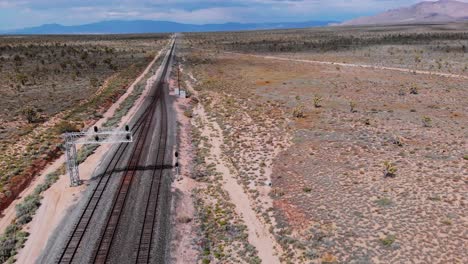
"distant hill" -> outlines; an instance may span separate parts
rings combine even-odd
[[[333,21],[318,21],[296,22],[274,23],[250,23],[246,24],[240,23],[210,24],[200,25],[176,23],[176,22],[161,21],[141,20],[128,21],[120,20],[114,20],[73,26],[65,26],[58,24],[47,24],[36,27],[21,29],[2,33],[7,34],[102,34],[159,33],[182,32],[189,32],[234,31],[249,30],[272,29],[297,28],[315,27],[320,26],[324,26],[337,22]]]
[[[395,9],[370,17],[363,17],[355,19],[343,23],[340,25],[365,25],[388,24],[407,24],[426,23],[451,22],[468,21],[468,3],[452,0],[441,0],[436,2],[422,2],[413,6]]]

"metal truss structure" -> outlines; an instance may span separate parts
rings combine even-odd
[[[128,143],[133,142],[133,136],[129,129],[127,125],[125,131],[118,130],[100,131],[95,126],[93,132],[74,132],[64,133],[63,137],[65,141],[66,157],[66,164],[67,172],[70,178],[70,187],[78,186],[82,183],[79,176],[79,172],[77,160],[77,152],[76,145],[93,144],[103,144],[124,143]]]

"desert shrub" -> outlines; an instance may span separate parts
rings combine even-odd
[[[431,118],[427,116],[423,116],[422,118],[422,122],[424,127],[431,127],[432,125],[432,120]]]
[[[23,115],[26,119],[28,123],[32,123],[37,121],[39,115],[37,110],[35,107],[31,106],[26,106],[26,107],[21,110],[23,111],[21,111]]]
[[[314,107],[318,108],[322,106],[321,101],[322,103],[323,99],[321,96],[317,95],[315,95],[313,99],[313,103]]]
[[[14,223],[9,225],[6,229],[4,234],[0,238],[0,260],[3,263],[13,263],[12,257],[17,254],[17,252],[22,246],[24,242],[29,234],[27,232],[21,231],[17,224]]]
[[[79,152],[78,150],[77,159],[77,164],[79,164],[83,163],[86,159],[88,157],[95,152],[95,150],[100,146],[96,144],[93,145],[85,145]]]
[[[384,164],[384,177],[395,177],[396,175],[397,170],[396,166],[392,163],[388,161],[385,161]]]
[[[24,201],[15,207],[16,211],[16,216],[18,220],[22,220],[23,222],[19,224],[24,224],[28,222],[32,219],[32,215],[34,214],[41,203],[40,202],[41,196],[37,194],[33,194],[25,197]],[[26,220],[24,219],[29,219],[29,221],[24,222]]]
[[[59,179],[59,176],[63,173],[60,171],[56,171],[46,175],[46,178],[44,183],[40,184],[34,189],[34,193],[36,194],[40,194],[46,190],[54,183]]]
[[[56,126],[56,131],[58,134],[62,134],[68,132],[78,132],[80,131],[79,127],[72,123],[68,121],[62,120],[64,121],[60,121]]]
[[[192,218],[187,216],[182,216],[180,217],[176,220],[180,223],[188,223],[192,221]]]
[[[304,118],[305,116],[304,111],[304,107],[301,105],[298,106],[293,109],[293,114],[292,112],[293,117],[298,118]]]
[[[383,207],[387,207],[393,204],[392,200],[386,197],[382,198],[381,198],[375,201],[376,204]]]
[[[385,237],[380,239],[380,242],[385,246],[390,246],[395,242],[396,238],[396,236],[394,235],[388,235]]]
[[[417,95],[419,93],[418,89],[416,85],[412,85],[414,86],[410,87],[410,94]]]
[[[186,109],[184,112],[184,116],[189,117],[187,118],[192,118],[193,116],[193,111],[190,109]]]
[[[349,101],[350,111],[352,113],[354,113],[358,111],[355,109],[357,105],[355,102],[351,101],[350,103]]]

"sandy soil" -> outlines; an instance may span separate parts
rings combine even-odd
[[[276,249],[280,248],[271,234],[268,230],[268,226],[258,217],[254,210],[255,204],[249,198],[242,185],[238,181],[238,176],[234,175],[235,170],[230,162],[229,158],[224,155],[222,149],[224,142],[223,133],[218,123],[209,119],[202,104],[198,104],[194,111],[195,115],[201,118],[202,123],[206,124],[202,130],[202,135],[210,139],[211,149],[210,147],[211,159],[216,162],[216,170],[222,174],[223,182],[223,187],[228,193],[232,202],[235,206],[237,214],[241,216],[245,225],[247,226],[249,243],[253,245],[258,251],[258,255],[263,263],[280,263]],[[193,88],[189,82],[187,82],[188,89],[196,95],[197,93]]]
[[[269,56],[248,54],[232,52],[224,52],[227,53],[248,56],[250,56],[268,59],[299,62],[308,63],[327,65],[333,65],[347,67],[355,67],[372,69],[381,70],[385,70],[401,72],[429,75],[445,77],[454,78],[468,79],[468,76],[446,73],[434,72],[428,71],[414,70],[405,68],[391,67],[380,66],[361,64],[345,63],[325,61],[309,60],[288,58],[276,56]]]
[[[304,118],[294,118],[284,127],[293,134],[293,145],[273,161],[273,189],[275,217],[281,227],[281,232],[276,232],[279,243],[290,250],[297,258],[287,258],[295,263],[407,263],[466,263],[466,255],[462,249],[466,247],[466,239],[458,234],[463,234],[467,223],[466,210],[466,141],[466,80],[463,76],[439,74],[412,74],[412,70],[353,66],[339,68],[336,63],[320,63],[283,58],[273,60],[264,56],[220,54],[201,54],[210,59],[193,67],[212,102],[215,94],[224,99],[213,103],[218,119],[231,120],[231,126],[224,124],[223,131],[239,141],[240,149],[230,149],[234,159],[241,151],[253,148],[248,140],[252,132],[244,125],[249,122],[244,113],[256,118],[258,124],[264,123],[275,108],[281,108],[289,118],[297,106],[303,106]],[[399,171],[394,178],[383,176],[384,161],[393,162]],[[313,103],[315,96],[322,97],[322,107],[315,107]],[[431,117],[432,125],[423,125],[423,116]],[[223,106],[234,105],[230,111],[223,111]],[[350,102],[356,103],[355,111],[350,110]],[[410,93],[411,87],[417,87],[417,94]],[[257,156],[250,155],[254,163]],[[395,139],[402,139],[399,145]]]
[[[194,246],[193,243],[197,235],[194,220],[195,213],[194,202],[192,196],[192,191],[201,185],[190,177],[193,166],[192,140],[190,130],[191,126],[189,118],[184,115],[184,110],[190,105],[190,99],[186,99],[176,98],[174,106],[177,114],[178,126],[178,130],[179,174],[176,180],[173,184],[172,191],[174,194],[174,198],[171,211],[174,212],[171,220],[173,228],[172,230],[171,259],[171,263],[193,263],[197,258],[198,252]],[[170,94],[175,96],[172,88],[175,87],[173,79],[170,83],[171,90]]]
[[[17,263],[33,263],[37,258],[45,247],[49,236],[65,215],[67,209],[77,201],[86,187],[86,184],[75,188],[69,188],[69,180],[66,175],[62,175],[58,181],[50,188],[42,194],[44,198],[41,205],[33,219],[26,227],[27,231],[30,232],[30,236],[25,244],[25,247],[17,254]],[[96,166],[108,151],[111,145],[102,145],[96,150],[94,154],[88,157],[85,162],[79,166],[80,173],[80,177],[86,182],[92,175]],[[112,105],[95,125],[100,126],[111,117],[112,117],[120,105],[132,92],[135,86],[149,71],[162,52],[161,50],[156,57],[151,62],[145,70],[129,87],[126,93],[120,97],[118,101]],[[32,192],[37,185],[41,183],[47,173],[51,172],[62,164],[64,160],[63,156],[46,169],[22,195],[24,197]],[[153,76],[148,82],[142,95],[135,103],[131,110],[121,119],[121,125],[126,123],[134,115],[136,111],[141,105],[142,99],[147,93],[149,88],[154,80]],[[0,221],[2,228],[6,227],[14,217],[14,203],[6,211],[5,215],[10,217],[10,219],[2,218]]]

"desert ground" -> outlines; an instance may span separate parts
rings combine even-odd
[[[170,108],[177,117],[177,147],[179,168],[173,167],[169,263],[468,263],[467,249],[468,147],[467,141],[468,103],[467,23],[404,26],[344,27],[258,31],[177,34],[170,84]],[[67,189],[61,132],[90,129],[94,124],[105,127],[120,127],[135,114],[154,82],[165,54],[169,51],[170,35],[86,36],[0,37],[1,82],[0,137],[2,154],[0,158],[0,231],[0,261],[10,263],[28,263],[54,257],[49,252],[62,250],[46,241],[53,236],[67,236],[60,229],[71,209],[86,202],[83,194],[89,193],[94,169],[105,159],[109,147],[85,146],[78,151],[85,184],[79,188]],[[187,92],[187,98],[180,98],[176,92],[179,87]]]
[[[2,250],[1,261],[6,262],[32,263],[42,253],[48,239],[54,230],[67,214],[67,210],[78,201],[86,187],[71,189],[65,172],[61,133],[68,131],[86,130],[94,125],[105,128],[113,128],[122,127],[135,113],[153,83],[162,59],[162,51],[166,49],[170,35],[154,35],[91,36],[2,37],[2,60],[7,62],[3,65],[2,76],[8,76],[10,70],[24,75],[28,78],[25,83],[12,84],[6,81],[3,89],[7,95],[1,99],[12,109],[2,108],[2,147],[5,151],[2,156],[2,215],[0,219],[1,236],[0,243]],[[84,180],[88,180],[108,150],[108,146],[88,145],[79,149],[78,158],[81,174]],[[42,68],[42,73],[38,75],[28,71],[36,67]],[[20,57],[21,63],[13,65],[9,59]]]
[[[61,141],[60,134],[66,131],[77,131],[86,127],[101,117],[104,111],[124,93],[126,89],[151,61],[167,39],[166,35],[143,36],[139,35],[121,36],[4,36],[0,38],[1,82],[0,86],[2,107],[0,111],[0,139],[2,154],[0,158],[0,209],[4,209],[49,161],[53,160],[61,153],[60,146]]]
[[[182,132],[181,151],[193,153],[182,164],[182,176],[191,178],[176,184],[177,191],[191,194],[180,199],[186,204],[191,197],[195,206],[180,214],[174,225],[193,232],[192,248],[198,250],[198,260],[203,263],[273,263],[277,261],[284,263],[467,263],[466,249],[468,245],[466,208],[468,171],[467,133],[468,87],[467,53],[468,35],[465,24],[386,27],[343,27],[300,30],[183,34],[179,55],[182,69],[181,86],[189,91],[190,99],[179,99]],[[257,219],[252,220],[247,208],[252,207]],[[267,254],[269,246],[275,249]],[[263,226],[259,231],[257,221]]]

